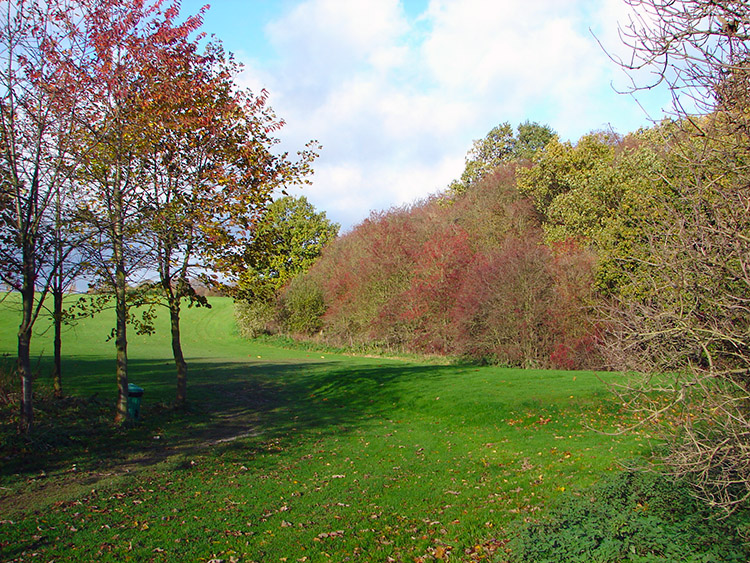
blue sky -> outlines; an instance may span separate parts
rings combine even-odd
[[[371,211],[409,203],[441,190],[462,173],[465,156],[474,139],[482,138],[495,125],[507,121],[514,125],[527,120],[548,124],[564,139],[574,141],[589,131],[611,127],[623,134],[660,118],[669,100],[668,92],[656,90],[635,98],[615,92],[626,88],[630,81],[599,46],[597,39],[613,54],[627,55],[617,36],[618,22],[627,23],[627,6],[620,0],[214,0],[205,16],[203,31],[217,36],[245,67],[239,83],[253,90],[268,89],[272,108],[288,123],[278,134],[283,148],[293,154],[309,140],[317,139],[323,146],[312,185],[292,193],[306,195],[314,205],[347,229],[366,218]],[[182,0],[182,14],[194,14],[206,1]]]

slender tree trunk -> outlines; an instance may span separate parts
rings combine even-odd
[[[61,274],[57,272],[53,288],[53,312],[54,334],[54,363],[52,376],[53,382],[54,394],[56,398],[63,398],[62,384],[61,355],[61,340],[63,308],[63,292],[62,281],[60,278]]]
[[[33,409],[32,376],[30,357],[30,345],[32,333],[34,297],[34,284],[29,280],[25,280],[22,292],[22,319],[18,333],[18,346],[17,367],[22,389],[20,407],[19,432],[29,434],[33,424]]]
[[[128,376],[127,347],[127,282],[124,253],[125,253],[123,195],[119,187],[122,178],[118,177],[116,181],[116,187],[113,191],[113,212],[114,217],[113,226],[113,255],[115,262],[115,275],[116,321],[115,337],[116,353],[116,376],[118,392],[115,419],[115,423],[123,423],[127,420]]]
[[[171,343],[177,374],[176,397],[175,406],[181,409],[185,407],[187,402],[187,364],[185,360],[181,344],[180,307],[182,293],[182,284],[186,283],[185,278],[190,250],[189,244],[185,255],[180,277],[175,288],[170,271],[172,248],[168,243],[160,248],[160,278],[163,292],[167,300],[170,316]]]
[[[34,318],[34,304],[36,284],[35,249],[32,239],[24,237],[22,242],[23,260],[23,279],[21,291],[22,297],[22,318],[18,333],[18,346],[17,367],[21,382],[21,395],[19,425],[19,432],[29,434],[33,425],[33,398],[32,387],[33,383],[30,356],[30,347]]]
[[[178,408],[184,408],[187,401],[187,364],[184,357],[181,345],[180,326],[180,307],[178,298],[170,298],[169,303],[171,327],[172,347],[177,373],[177,381],[176,404]]]
[[[58,186],[55,193],[55,201],[54,210],[55,214],[54,233],[54,270],[52,274],[53,313],[54,341],[54,362],[52,375],[54,396],[59,399],[63,397],[62,384],[61,353],[63,305],[64,277],[64,258],[62,230],[62,200],[61,191]]]
[[[115,422],[123,423],[127,418],[128,376],[127,353],[127,313],[126,290],[126,280],[124,268],[119,260],[116,272],[116,328],[115,332],[116,358],[116,375],[118,395],[115,418]]]

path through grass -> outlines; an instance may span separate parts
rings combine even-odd
[[[185,346],[190,362],[191,412],[180,414],[166,407],[174,392],[174,377],[165,325],[156,337],[136,337],[131,341],[132,380],[145,388],[142,424],[124,431],[109,426],[114,389],[111,343],[104,342],[108,324],[102,319],[84,323],[66,337],[66,389],[77,397],[98,397],[93,401],[69,400],[60,429],[40,411],[38,435],[31,443],[10,436],[8,408],[3,409],[3,451],[0,469],[0,560],[201,561],[434,561],[504,561],[504,546],[514,522],[540,514],[550,498],[573,493],[622,461],[645,451],[639,436],[609,437],[595,430],[612,430],[624,421],[596,374],[585,372],[524,371],[489,367],[432,365],[388,359],[362,358],[286,349],[242,341],[235,336],[229,301],[216,299],[213,310],[192,310],[186,315]],[[0,352],[13,352],[7,302],[0,321]],[[38,387],[45,386],[47,360],[41,361]]]

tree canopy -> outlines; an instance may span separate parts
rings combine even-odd
[[[305,196],[285,196],[272,202],[255,228],[253,242],[246,247],[245,260],[246,269],[239,279],[239,296],[246,300],[268,302],[276,298],[281,289],[300,273],[307,271],[321,254],[325,246],[337,237],[340,226],[328,219],[325,212],[318,212]]]
[[[454,180],[449,186],[449,192],[456,195],[464,192],[503,163],[518,160],[529,160],[534,158],[538,151],[554,138],[555,133],[549,126],[527,121],[517,126],[515,134],[509,122],[504,122],[490,130],[483,139],[475,140],[466,157],[466,165],[460,179]]]

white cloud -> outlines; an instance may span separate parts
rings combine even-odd
[[[431,165],[418,165],[405,168],[397,167],[384,168],[378,163],[363,164],[359,162],[351,162],[339,164],[330,164],[322,163],[316,167],[314,182],[312,186],[292,191],[292,195],[304,195],[318,208],[326,211],[329,218],[342,223],[343,231],[366,218],[372,210],[382,210],[410,203],[439,191],[434,187],[444,187],[444,179],[459,176],[463,168],[464,161],[462,157],[445,157]],[[425,190],[425,186],[432,186],[432,189]]]
[[[252,88],[266,87],[271,93],[270,103],[288,125],[279,133],[285,147],[295,150],[314,137],[325,147],[315,169],[314,185],[304,190],[312,202],[346,227],[365,218],[371,210],[402,204],[441,189],[461,173],[464,155],[473,140],[480,137],[503,120],[515,124],[528,119],[549,124],[565,137],[574,139],[611,121],[622,133],[645,122],[641,110],[626,97],[615,95],[610,85],[619,72],[590,34],[589,26],[608,44],[616,37],[617,18],[624,17],[620,0],[526,0],[522,2],[489,2],[485,0],[432,0],[421,17],[411,20],[397,0],[308,0],[296,3],[277,20],[266,25],[266,32],[277,53],[272,61],[250,60],[244,83]]]
[[[364,65],[383,71],[400,60],[398,38],[408,31],[400,5],[397,0],[360,0],[353,2],[338,0],[309,0],[300,3],[278,21],[272,22],[266,27],[267,34],[281,56],[280,79],[290,87],[310,88],[312,94],[321,93],[320,88],[334,87],[338,81],[356,72]]]
[[[560,6],[569,6],[573,4],[530,0],[523,2],[506,2],[489,4],[480,0],[459,2],[433,2],[428,13],[433,23],[433,31],[424,45],[425,59],[441,85],[459,91],[469,90],[476,96],[528,93],[536,98],[545,92],[537,86],[550,82],[583,56],[590,47],[574,27],[573,18],[562,16]],[[497,91],[501,86],[505,91]]]

